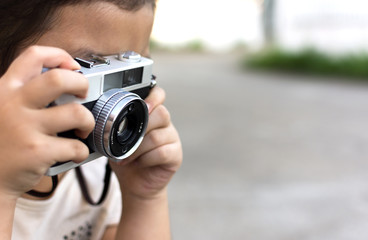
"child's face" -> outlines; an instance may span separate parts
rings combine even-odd
[[[149,39],[152,28],[154,16],[154,11],[150,5],[145,6],[141,9],[135,12],[123,10],[110,3],[101,2],[85,5],[79,5],[63,7],[60,11],[56,23],[53,28],[44,34],[36,43],[38,45],[58,47],[63,49],[70,53],[73,57],[83,57],[91,54],[108,55],[115,54],[122,51],[132,50],[144,55],[149,55]]]

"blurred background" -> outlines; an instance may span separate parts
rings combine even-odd
[[[181,136],[184,152],[184,161],[181,169],[175,176],[169,186],[172,233],[174,240],[221,239],[241,240],[245,239],[320,240],[358,240],[368,239],[368,56],[368,2],[361,0],[229,0],[225,1],[213,0],[159,0],[151,44],[154,67],[159,83],[167,92],[166,105]]]

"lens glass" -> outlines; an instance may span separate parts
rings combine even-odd
[[[129,122],[128,117],[124,117],[120,123],[117,133],[117,137],[118,141],[120,144],[124,144],[130,137],[132,134],[132,124],[129,124],[130,120]]]
[[[128,122],[127,118],[125,116],[121,122],[118,129],[118,134],[122,134],[127,128]]]
[[[144,133],[142,129],[144,125],[146,113],[145,114],[144,108],[142,102],[138,101],[132,101],[129,105],[125,106],[124,110],[120,113],[116,122],[115,132],[112,132],[113,140],[110,144],[111,152],[116,156],[120,156],[124,154],[130,150],[137,142],[141,138]]]

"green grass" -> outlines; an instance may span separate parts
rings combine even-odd
[[[299,52],[289,52],[274,48],[255,53],[257,54],[248,55],[243,62],[244,67],[250,68],[291,72],[306,74],[336,76],[350,77],[368,80],[368,53],[354,54],[349,54],[337,56],[333,56],[319,52],[313,49],[306,49]]]

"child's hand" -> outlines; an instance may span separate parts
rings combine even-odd
[[[23,193],[33,188],[45,173],[49,167],[55,163],[69,160],[78,161],[84,160],[89,154],[88,149],[83,143],[77,140],[57,137],[57,133],[72,129],[77,129],[76,134],[84,139],[94,127],[94,119],[90,111],[81,105],[74,103],[45,108],[50,103],[65,93],[74,95],[78,97],[86,97],[88,89],[88,81],[83,75],[72,71],[81,67],[63,50],[57,48],[33,46],[24,51],[11,65],[8,70],[0,79],[0,194],[4,196],[4,194],[17,198]],[[55,68],[41,74],[43,67]]]
[[[166,187],[171,178],[181,165],[182,159],[182,149],[180,140],[177,132],[170,119],[170,115],[166,108],[162,105],[165,99],[165,93],[160,87],[156,87],[151,90],[150,94],[145,100],[149,108],[150,113],[149,117],[149,121],[146,134],[143,141],[137,151],[128,158],[119,163],[115,163],[111,162],[112,167],[119,179],[123,195],[123,197],[136,198],[140,200],[148,199],[148,200],[156,198],[166,194]]]

